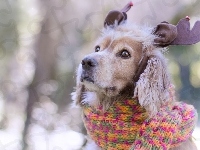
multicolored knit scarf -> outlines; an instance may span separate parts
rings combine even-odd
[[[128,149],[141,150],[159,149],[166,150],[178,146],[183,142],[187,140],[191,135],[194,129],[197,118],[197,113],[193,106],[186,104],[182,102],[176,102],[169,106],[163,106],[156,116],[152,118],[148,119],[148,115],[144,108],[141,107],[137,99],[129,99],[122,101],[117,101],[105,112],[102,111],[102,107],[94,108],[88,105],[85,105],[83,110],[84,114],[84,123],[88,133],[95,142],[99,147],[105,150],[124,150]]]

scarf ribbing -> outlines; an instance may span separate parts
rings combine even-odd
[[[111,107],[105,112],[103,112],[102,107],[95,108],[87,104],[83,107],[84,119],[84,123],[88,133],[90,136],[101,149],[106,150],[146,150],[153,149],[160,150],[158,149],[166,150],[178,146],[183,142],[187,140],[191,135],[194,129],[197,118],[197,113],[193,106],[187,104],[182,102],[175,102],[162,107],[158,113],[153,118],[148,118],[148,115],[145,109],[141,107],[137,99],[128,99],[121,101],[115,101]]]

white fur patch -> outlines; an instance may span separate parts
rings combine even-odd
[[[90,106],[94,106],[94,107],[98,106],[100,101],[99,100],[98,95],[94,92],[84,92],[83,95],[83,100],[80,102],[83,104],[89,104]]]
[[[73,108],[78,108],[80,107],[76,104],[77,102],[77,95],[76,91],[71,93],[71,97],[73,101],[74,102],[72,102],[70,107]]]
[[[72,92],[71,95],[72,100],[75,101],[76,99],[76,92]]]

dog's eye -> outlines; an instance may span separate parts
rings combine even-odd
[[[100,50],[100,46],[96,46],[95,48],[95,52],[101,51]]]
[[[120,57],[121,57],[125,59],[126,59],[131,57],[130,53],[126,50],[122,50],[120,53]]]

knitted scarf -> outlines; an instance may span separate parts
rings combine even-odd
[[[84,123],[88,133],[90,136],[101,149],[106,150],[124,150],[128,149],[135,150],[148,150],[152,149],[159,150],[159,149],[166,150],[178,146],[183,142],[187,140],[191,135],[194,129],[197,118],[197,113],[193,106],[186,104],[182,102],[175,102],[162,107],[155,117],[149,118],[147,113],[143,107],[141,107],[137,99],[128,99],[121,101],[117,101],[105,112],[103,112],[102,107],[95,108],[86,104],[85,104],[83,108],[84,118]]]

